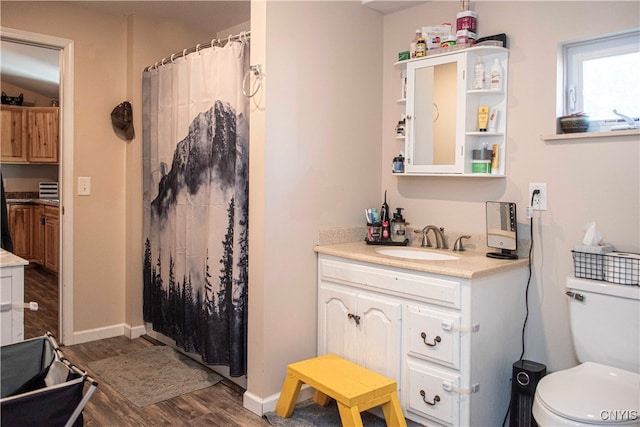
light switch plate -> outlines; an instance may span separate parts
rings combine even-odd
[[[78,177],[78,185],[77,194],[80,196],[86,196],[91,195],[91,178],[89,177]]]

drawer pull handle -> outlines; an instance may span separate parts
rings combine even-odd
[[[430,343],[426,341],[426,337],[427,337],[425,332],[423,332],[421,333],[421,337],[423,340],[424,344],[425,344],[428,346],[432,346],[432,347],[437,345],[437,343],[441,342],[441,338],[440,336],[436,336],[434,339],[433,343]]]
[[[356,325],[356,326],[360,324],[360,316],[350,313],[347,314],[348,319],[353,319],[355,321]]]
[[[423,402],[431,406],[435,406],[440,400],[440,397],[437,395],[436,394],[433,398],[433,402],[430,402],[426,400],[425,396],[426,394],[424,390],[420,390],[420,394],[422,398]]]

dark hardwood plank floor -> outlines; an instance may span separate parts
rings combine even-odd
[[[213,386],[170,399],[166,401],[140,408],[130,402],[100,377],[88,368],[88,363],[94,361],[133,352],[155,344],[141,338],[131,340],[125,337],[116,337],[82,344],[62,347],[64,354],[70,361],[85,370],[99,382],[99,386],[85,408],[84,413],[85,426],[155,426],[159,425],[172,426],[270,426],[267,421],[242,407],[242,394],[236,385],[224,380]]]
[[[57,338],[59,335],[58,329],[59,317],[58,275],[50,272],[38,266],[30,265],[25,268],[24,279],[24,303],[37,302],[39,306],[38,311],[24,310],[24,333],[26,339],[42,336],[48,331],[52,332]]]

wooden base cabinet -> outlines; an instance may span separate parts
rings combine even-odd
[[[10,204],[8,208],[9,224],[14,250],[14,254],[31,262],[41,265],[54,272],[59,272],[59,207],[34,204]]]
[[[44,244],[44,266],[50,270],[57,273],[59,269],[59,207],[45,206],[45,222],[44,237],[45,235]]]
[[[12,204],[8,206],[9,225],[13,246],[13,253],[17,256],[29,260],[33,259],[34,231],[33,233],[34,221],[34,213],[32,204]]]
[[[526,283],[526,267],[516,267],[471,279],[439,275],[351,260],[324,254],[318,254],[318,355],[334,353],[398,381],[400,401],[406,418],[423,425],[438,426],[476,425],[480,426],[501,425],[509,404],[512,363],[518,359],[521,347],[520,334],[524,317],[524,295]]]

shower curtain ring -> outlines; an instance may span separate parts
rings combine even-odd
[[[199,53],[200,46],[199,42],[196,46],[196,51],[195,49],[196,53],[200,54]]]
[[[171,63],[176,63],[174,62],[175,54],[174,52],[171,56],[170,61],[171,59]]]
[[[250,68],[245,75],[242,84],[242,91],[245,96],[249,98],[253,97],[258,91],[261,87],[262,77],[261,67],[259,63],[256,65],[251,65]],[[249,94],[247,93],[246,88],[247,79],[250,75],[251,71],[257,78],[257,86],[254,91]]]

